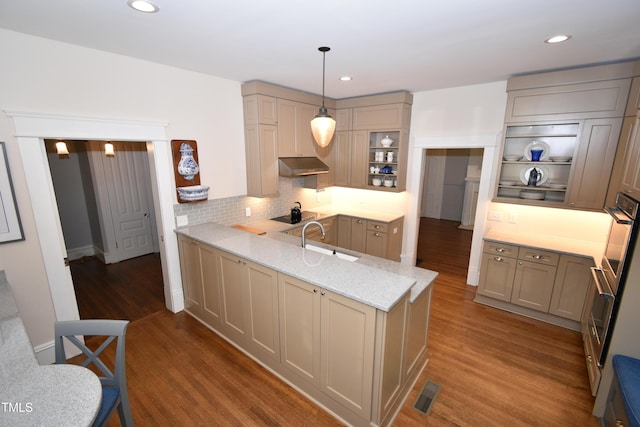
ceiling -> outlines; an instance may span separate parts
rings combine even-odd
[[[204,0],[151,0],[161,9],[155,14],[145,14],[131,9],[124,0],[0,0],[0,28],[21,32],[243,82],[257,79],[317,94],[322,93],[322,54],[316,49],[320,46],[332,47],[326,55],[326,95],[335,99],[398,90],[421,91],[506,80],[513,75],[640,58],[640,0],[634,0],[341,0],[244,0],[226,1]],[[558,32],[573,35],[569,42],[553,45],[542,42]],[[337,79],[343,75],[353,76],[352,82],[342,82]]]

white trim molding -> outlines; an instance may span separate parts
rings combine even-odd
[[[152,177],[153,197],[156,213],[164,284],[165,304],[170,311],[177,312],[184,308],[184,301],[178,298],[182,296],[182,289],[177,240],[174,232],[173,205],[175,201],[172,166],[171,148],[165,134],[166,122],[137,121],[103,118],[59,115],[9,110],[4,110],[7,116],[13,119],[17,140],[25,174],[41,249],[57,320],[71,320],[79,318],[78,310],[69,267],[64,264],[66,251],[51,177],[43,139],[58,139],[132,141],[146,141]]]
[[[415,136],[411,138],[408,163],[407,190],[410,195],[408,213],[405,224],[403,240],[403,263],[410,263],[415,264],[419,229],[422,188],[424,176],[425,150],[430,149],[483,148],[483,153],[482,167],[478,190],[478,201],[475,218],[467,280],[467,284],[477,285],[479,280],[479,269],[486,218],[487,206],[491,198],[491,183],[494,173],[495,151],[499,144],[501,133],[494,133],[470,135]]]

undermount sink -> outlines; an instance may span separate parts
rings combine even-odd
[[[306,244],[305,248],[322,254],[336,256],[341,259],[351,262],[353,262],[359,259],[359,257],[345,253],[335,250],[310,244]]]

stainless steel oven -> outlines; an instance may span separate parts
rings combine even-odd
[[[587,299],[591,304],[584,313],[588,316],[585,324],[589,332],[582,332],[589,335],[594,352],[595,358],[599,366],[604,365],[620,301],[623,296],[626,279],[627,268],[638,235],[639,221],[636,221],[639,207],[639,202],[623,193],[617,193],[615,206],[605,208],[612,218],[604,255],[601,262],[601,268],[592,269],[595,286],[593,290],[594,294]]]

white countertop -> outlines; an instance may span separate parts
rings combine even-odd
[[[591,241],[587,241],[565,238],[537,233],[512,233],[491,229],[485,234],[484,239],[491,241],[518,244],[516,245],[534,248],[551,250],[557,252],[572,255],[588,257],[592,257],[597,266],[599,264],[604,252],[604,243],[596,243]]]
[[[208,223],[177,229],[176,232],[201,242],[242,257],[277,271],[284,273],[387,312],[403,297],[410,291],[412,301],[433,282],[438,273],[432,271],[405,265],[392,261],[361,254],[357,262],[344,261],[334,256],[322,254],[300,247],[300,239],[280,232],[293,226],[290,225],[268,220],[249,224],[249,226],[266,231],[266,235],[260,236],[213,223]]]
[[[92,424],[100,406],[102,395],[101,385],[97,376],[88,369],[73,365],[56,365],[40,366],[37,360],[21,319],[10,288],[6,280],[4,271],[0,271],[0,406],[0,425],[7,426],[87,426]]]

